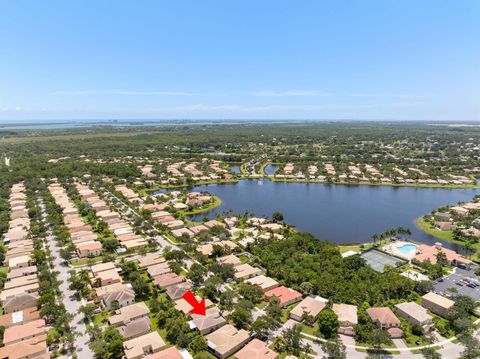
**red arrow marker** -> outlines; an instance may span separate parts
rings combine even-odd
[[[184,293],[183,298],[185,300],[194,308],[188,312],[191,314],[196,314],[204,316],[206,315],[205,303],[205,299],[203,299],[199,302],[197,302],[197,300],[192,292],[193,291],[188,290],[188,291]]]

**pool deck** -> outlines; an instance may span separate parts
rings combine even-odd
[[[386,252],[395,256],[403,258],[410,261],[410,260],[414,258],[418,251],[414,250],[407,254],[400,251],[399,248],[405,245],[413,245],[417,246],[418,245],[414,243],[409,241],[394,241],[382,247],[382,250]]]

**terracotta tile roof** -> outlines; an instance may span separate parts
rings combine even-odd
[[[192,314],[191,326],[196,328],[203,334],[207,333],[213,330],[212,328],[217,328],[222,325],[226,324],[226,320],[222,316],[218,308],[217,307],[213,307],[206,310],[206,315],[204,316],[198,315],[196,314]]]
[[[234,355],[238,359],[273,359],[277,358],[278,354],[272,350],[268,348],[266,343],[258,339],[254,339],[244,347],[238,352]]]
[[[291,310],[290,314],[303,319],[304,313],[307,313],[315,317],[326,307],[326,302],[319,299],[310,297],[306,297]]]
[[[357,308],[358,307],[354,305],[344,304],[333,304],[332,309],[337,316],[340,323],[343,322],[348,322],[354,324],[354,325],[358,323]]]
[[[209,347],[221,355],[222,357],[228,354],[230,355],[234,352],[236,348],[247,342],[251,338],[248,332],[242,329],[238,331],[233,325],[227,324],[222,327],[214,332],[206,336],[207,342]]]
[[[183,357],[178,350],[174,347],[170,347],[170,348],[162,350],[162,351],[147,356],[143,359],[184,359]]]
[[[118,330],[123,337],[127,338],[131,338],[139,336],[150,332],[150,319],[147,317],[141,317],[134,320],[130,321],[125,325],[118,327]]]
[[[132,304],[121,308],[116,311],[114,315],[112,315],[109,319],[110,324],[116,326],[127,323],[134,319],[141,317],[146,316],[151,312],[143,301],[138,303]]]
[[[373,321],[377,322],[383,325],[400,325],[400,321],[389,307],[373,307],[367,309],[367,313]]]
[[[21,325],[13,326],[6,329],[4,333],[4,344],[6,345],[34,337],[39,336],[46,333],[45,320],[41,319],[38,319]]]
[[[433,292],[428,292],[430,293],[425,294],[422,298],[439,306],[447,309],[454,305],[454,301],[451,300],[447,298]]]
[[[0,349],[0,358],[17,359],[33,358],[34,357],[38,358],[39,355],[46,353],[47,349],[46,340],[38,343],[32,343],[28,342],[21,342],[5,346]]]
[[[127,359],[138,358],[142,358],[147,353],[155,353],[163,349],[166,345],[165,343],[158,333],[159,332],[150,332],[152,333],[145,334],[141,336],[124,342],[123,345],[125,355]]]
[[[16,312],[0,315],[0,326],[7,327],[14,325],[18,325],[26,323],[40,318],[39,312],[36,307],[31,307]]]
[[[185,277],[180,275],[178,275],[172,272],[164,274],[154,277],[153,279],[153,283],[159,287],[163,289],[165,289],[168,287],[185,281]]]
[[[292,289],[282,286],[275,288],[265,292],[265,297],[270,298],[274,296],[278,298],[280,302],[280,305],[284,305],[286,303],[291,301],[292,300],[300,299],[302,296],[302,294]]]

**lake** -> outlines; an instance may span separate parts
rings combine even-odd
[[[352,185],[334,185],[310,183],[290,183],[274,182],[267,179],[259,180],[242,180],[236,184],[206,185],[194,187],[194,191],[207,191],[218,196],[222,201],[222,205],[208,212],[194,217],[200,221],[205,215],[211,218],[217,213],[231,210],[235,214],[241,214],[247,211],[256,215],[271,217],[272,213],[278,211],[284,214],[285,221],[295,226],[302,231],[307,231],[322,239],[340,243],[358,243],[370,241],[372,235],[394,227],[406,227],[412,231],[412,239],[423,243],[432,244],[440,240],[423,232],[416,227],[415,219],[441,206],[471,200],[476,194],[480,194],[480,189],[453,189]],[[444,242],[446,247],[455,249],[459,246],[449,242]]]

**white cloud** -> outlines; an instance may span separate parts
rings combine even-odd
[[[411,94],[398,94],[378,93],[354,93],[347,96],[356,97],[365,97],[376,98],[380,97],[385,98],[389,97],[392,98],[420,98],[429,97],[429,95]]]
[[[22,107],[20,106],[16,106],[15,109],[15,111],[22,111]]]
[[[192,96],[192,94],[186,92],[164,91],[143,91],[121,90],[81,90],[77,91],[56,91],[52,94],[57,95],[82,96],[83,95],[115,95],[138,96]]]
[[[159,112],[194,113],[211,112],[211,113],[220,112],[250,113],[276,111],[301,111],[316,110],[334,108],[339,106],[335,104],[315,105],[272,105],[250,106],[246,106],[235,104],[213,105],[209,105],[201,103],[191,105],[174,107],[166,107],[146,109],[143,111],[148,113]]]
[[[314,97],[327,96],[331,96],[331,94],[327,93],[320,93],[315,91],[307,90],[290,90],[288,91],[256,91],[252,93],[252,96],[261,97]]]

